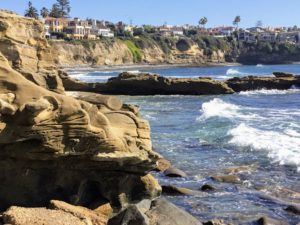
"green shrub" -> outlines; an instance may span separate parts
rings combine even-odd
[[[142,60],[142,56],[141,49],[140,49],[130,40],[125,40],[124,42],[130,51],[133,57],[135,63],[136,62],[141,62]]]

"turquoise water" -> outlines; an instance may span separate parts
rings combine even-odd
[[[142,116],[150,121],[154,148],[177,167],[183,170],[188,174],[188,178],[167,178],[160,174],[154,174],[159,180],[161,184],[172,184],[197,190],[204,184],[208,183],[214,186],[217,190],[211,193],[200,192],[197,196],[167,197],[179,206],[184,208],[202,221],[217,218],[236,224],[247,224],[263,215],[285,220],[292,224],[300,223],[300,218],[284,210],[284,205],[266,198],[265,195],[276,197],[287,202],[300,203],[300,90],[295,88],[286,91],[272,90],[263,90],[244,92],[232,95],[208,96],[135,96],[120,96],[125,102],[140,106]],[[300,73],[300,65],[290,65],[264,66],[221,67],[197,68],[172,68],[146,69],[148,71],[170,76],[186,77],[201,76],[227,77],[232,76],[243,76],[243,74],[270,75],[274,71],[282,71]],[[243,181],[239,184],[228,184],[215,182],[210,177],[214,175],[220,175],[227,174],[226,167],[249,166],[248,170],[237,174]],[[104,75],[93,75],[93,79],[101,81]]]

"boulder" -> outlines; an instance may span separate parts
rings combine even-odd
[[[234,175],[215,175],[217,176],[212,176],[211,178],[216,181],[226,183],[232,183],[236,184],[241,183],[241,179],[238,176]]]
[[[134,205],[132,205],[130,206],[112,218],[108,221],[108,225],[127,225],[125,224],[132,225],[150,225],[149,220],[149,218]]]
[[[180,209],[171,203],[167,201],[164,199],[158,199],[153,202],[152,207],[146,214],[149,218],[150,222],[151,225],[201,225],[202,223],[200,222],[195,218],[186,212]]]
[[[113,208],[112,208],[110,203],[106,203],[106,204],[100,206],[93,210],[97,213],[99,213],[108,217],[110,217],[113,213]]]
[[[47,225],[71,225],[69,224],[76,225],[85,225],[92,224],[92,222],[86,218],[80,218],[66,212],[58,210],[51,210],[44,208],[30,208],[14,207],[10,207],[3,215],[3,220],[4,224],[17,225],[42,225],[40,224]],[[106,225],[103,222],[102,225]]]
[[[286,211],[293,213],[297,215],[300,215],[300,205],[292,204],[294,205],[290,205],[285,208]]]
[[[288,223],[284,221],[278,220],[271,218],[267,217],[264,217],[260,218],[257,222],[258,225],[288,225]]]
[[[63,211],[83,220],[89,220],[91,221],[93,225],[102,225],[107,224],[108,218],[107,216],[92,210],[88,209],[84,207],[70,205],[70,204],[60,201],[52,200],[50,203],[50,204],[49,208],[52,209],[59,211]]]
[[[164,172],[165,171],[171,167],[171,165],[170,161],[167,160],[163,158],[162,158],[158,160],[157,160],[156,164],[156,168],[155,169],[160,172]]]
[[[96,105],[82,100],[77,100],[72,97],[55,93],[37,85],[27,79],[17,71],[11,68],[8,60],[0,54],[0,151],[0,209],[5,209],[12,205],[18,205],[30,207],[47,205],[51,199],[61,200],[76,205],[88,207],[94,204],[95,199],[102,199],[103,204],[109,202],[115,207],[120,207],[128,202],[135,202],[147,198],[153,198],[161,194],[161,189],[156,180],[146,173],[154,168],[156,161],[160,156],[152,150],[150,135],[149,123],[123,107],[119,109],[118,102],[103,101]],[[123,194],[127,197],[120,200],[119,195]]]
[[[174,167],[171,167],[169,168],[164,171],[164,175],[170,177],[187,177],[187,174],[179,169],[178,169]]]
[[[167,185],[163,185],[162,188],[162,193],[166,195],[195,195],[196,193],[197,192],[186,188],[177,187],[172,185],[165,186]]]
[[[216,189],[216,188],[209,184],[205,184],[199,189],[202,191],[208,192],[211,191],[215,191]]]

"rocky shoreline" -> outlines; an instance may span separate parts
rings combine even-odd
[[[149,123],[140,117],[138,107],[122,103],[117,97],[98,94],[152,95],[157,94],[189,94],[193,95],[214,94],[231,94],[237,91],[261,88],[272,88],[285,89],[299,85],[299,76],[277,73],[275,78],[261,78],[255,77],[237,78],[225,81],[215,81],[208,78],[190,79],[172,79],[150,74],[136,75],[125,73],[102,84],[97,83],[89,84],[74,80],[56,67],[54,56],[47,42],[43,37],[42,25],[34,19],[24,18],[6,11],[0,11],[0,181],[0,224],[25,225],[31,224],[58,225],[104,224],[117,225],[121,224],[170,225],[196,225],[202,223],[181,209],[162,198],[162,194],[192,194],[196,191],[169,186],[161,187],[150,171],[157,170],[170,177],[185,177],[185,173],[173,167],[157,153],[152,148]],[[211,178],[219,182],[238,181],[236,177],[215,176]],[[299,215],[299,207],[295,205],[288,205],[287,209]],[[262,218],[260,224],[275,224],[271,218]],[[217,220],[204,223],[219,225],[226,223]],[[80,91],[71,97],[65,91]],[[200,191],[207,191],[214,187],[204,186]]]

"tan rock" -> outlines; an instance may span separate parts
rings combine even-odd
[[[91,210],[83,207],[70,205],[70,204],[60,201],[52,200],[50,203],[50,208],[56,210],[62,211],[70,214],[82,220],[86,220],[91,221],[93,225],[103,225],[107,224],[108,218],[107,216],[100,213],[96,211]]]
[[[16,207],[12,207],[3,214],[3,220],[5,224],[18,225],[42,225],[40,224],[47,225],[92,225],[91,221],[85,219],[79,218],[69,213],[63,211],[55,210],[51,210],[44,208],[26,208]]]
[[[113,209],[110,204],[111,203],[107,203],[107,204],[102,205],[95,209],[93,210],[97,213],[103,214],[104,215],[108,217],[110,217],[113,213]]]
[[[241,180],[238,176],[234,175],[218,175],[216,176],[212,176],[212,179],[219,182],[228,183],[241,183]]]

